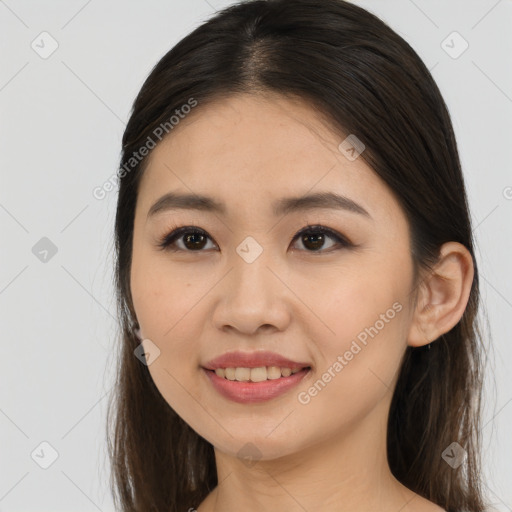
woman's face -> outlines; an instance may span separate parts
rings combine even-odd
[[[288,455],[359,432],[367,438],[385,439],[387,413],[412,320],[411,301],[413,270],[407,221],[392,193],[357,153],[338,149],[344,138],[328,129],[308,105],[282,98],[241,95],[206,106],[199,105],[154,149],[140,185],[135,216],[131,284],[134,305],[146,349],[155,360],[147,366],[158,389],[170,406],[199,434],[224,453],[266,460]],[[207,196],[222,209],[186,208],[184,202],[149,211],[164,194]],[[257,370],[226,370],[223,377],[203,368],[214,358],[235,351],[251,355],[253,360],[212,365],[216,367],[261,368]],[[287,370],[279,373],[279,362],[255,360],[254,355],[264,351],[274,353],[308,368],[287,377]],[[174,228],[188,226],[165,250],[158,245]],[[347,201],[338,200],[305,201],[308,196],[321,193],[343,195]],[[303,235],[299,234],[308,224],[320,226]],[[263,382],[242,382],[249,377]],[[295,197],[298,202],[283,203]]]

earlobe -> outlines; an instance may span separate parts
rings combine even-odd
[[[460,321],[468,302],[474,275],[474,268],[472,256],[465,246],[457,242],[447,242],[441,247],[439,259],[432,271],[424,278],[419,291],[417,303],[410,329],[408,339],[408,345],[416,347],[426,345],[452,329]]]

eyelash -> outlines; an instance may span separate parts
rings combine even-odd
[[[337,248],[334,246],[326,250],[320,249],[315,251],[311,250],[304,251],[313,254],[318,254],[329,253],[335,250],[354,246],[349,240],[337,232],[331,229],[321,225],[313,225],[309,224],[297,232],[289,242],[292,242],[304,234],[325,234],[336,241],[340,247]],[[209,235],[202,229],[192,226],[173,226],[170,230],[170,232],[160,239],[157,245],[160,250],[166,251],[195,253],[206,252],[203,250],[192,251],[187,249],[171,248],[175,241],[185,234],[199,234],[204,235],[213,241]]]

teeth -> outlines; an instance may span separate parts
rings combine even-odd
[[[218,368],[214,370],[217,376],[233,381],[248,382],[248,381],[255,382],[261,382],[267,380],[274,380],[283,377],[287,377],[302,370],[298,368],[293,369],[289,368],[272,366],[273,367],[267,367],[247,368],[243,367],[231,368]]]
[[[249,381],[251,377],[251,370],[248,368],[236,368],[235,371],[235,380],[240,381]]]

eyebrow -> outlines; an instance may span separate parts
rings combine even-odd
[[[318,209],[327,209],[344,210],[364,216],[371,219],[371,216],[365,208],[348,197],[331,192],[320,192],[296,197],[281,198],[273,204],[273,212],[276,217],[294,212]],[[193,210],[210,212],[225,215],[226,211],[225,205],[211,197],[197,194],[185,194],[170,192],[158,199],[150,208],[147,215],[148,219],[161,212],[178,209]]]

